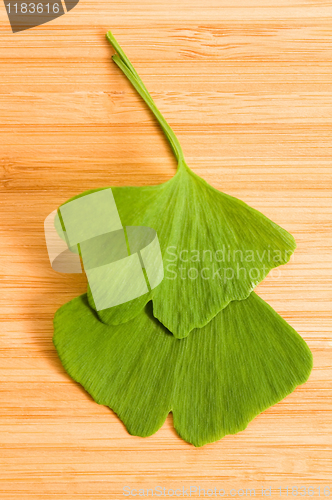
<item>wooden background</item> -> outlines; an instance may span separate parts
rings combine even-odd
[[[332,486],[332,389],[331,280],[332,155],[332,8],[327,0],[82,0],[74,10],[49,24],[12,35],[3,2],[0,6],[0,267],[0,334],[1,338],[0,385],[0,499],[121,499],[124,485],[133,488],[199,486],[207,488],[257,488],[256,496],[261,496],[261,488],[272,488],[272,497],[279,497],[278,486],[316,486]],[[294,234],[299,246],[291,263],[263,282],[256,290],[306,339],[314,355],[314,369],[309,381],[284,400],[256,418],[244,432],[198,449],[182,441],[173,430],[171,415],[159,433],[147,439],[129,436],[121,422],[108,408],[97,405],[63,370],[52,344],[52,319],[57,308],[86,289],[83,276],[55,274],[49,264],[42,232],[45,217],[73,194],[99,186],[141,185],[164,182],[174,174],[176,165],[166,141],[145,106],[110,58],[113,51],[103,36],[110,27],[132,61],[167,119],[178,135],[191,168],[218,189],[239,197]]]

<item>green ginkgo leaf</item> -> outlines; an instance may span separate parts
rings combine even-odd
[[[108,324],[119,324],[127,322],[138,314],[149,300],[153,299],[153,314],[178,338],[186,337],[193,328],[201,328],[232,301],[245,299],[273,268],[288,262],[296,246],[294,238],[286,231],[260,213],[239,200],[216,190],[189,169],[185,162],[180,144],[174,133],[159,111],[147,90],[125,54],[109,31],[107,38],[118,53],[113,59],[130,81],[154,114],[171,145],[178,162],[177,174],[166,183],[154,186],[136,187],[116,187],[112,189],[123,226],[149,226],[157,232],[163,257],[165,276],[161,284],[151,291],[136,299],[114,307],[98,311],[99,319]],[[93,294],[88,290],[89,304],[94,307]],[[83,193],[78,197],[92,194],[95,190]]]
[[[57,310],[54,321],[55,332],[53,340],[64,367],[71,377],[82,385],[99,404],[107,405],[115,411],[131,434],[146,437],[154,433],[161,427],[169,412],[173,412],[174,426],[181,437],[197,447],[220,439],[227,434],[233,434],[243,430],[254,417],[292,392],[296,386],[306,381],[312,368],[312,355],[306,343],[275,311],[253,292],[246,300],[233,302],[202,329],[196,329],[185,339],[176,339],[152,314],[150,304],[133,320],[121,325],[109,326],[100,322],[94,310],[89,306],[86,295],[77,298]]]

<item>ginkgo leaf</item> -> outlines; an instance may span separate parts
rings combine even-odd
[[[159,111],[147,90],[128,59],[112,35],[108,32],[107,37],[117,52],[113,59],[130,81],[154,114],[166,136],[178,161],[178,170],[173,178],[162,185],[138,187],[114,187],[112,190],[123,226],[147,226],[157,231],[163,258],[165,277],[161,284],[145,295],[120,305],[98,311],[99,319],[108,324],[121,324],[135,317],[149,300],[153,299],[153,314],[178,338],[186,337],[192,329],[203,327],[221,310],[234,300],[246,299],[257,284],[275,267],[288,262],[296,246],[294,239],[289,233],[257,211],[237,199],[218,191],[189,169],[185,162],[180,144],[174,133]],[[94,301],[90,290],[87,291],[90,304],[94,308]],[[79,197],[98,191],[83,192]]]
[[[154,433],[161,427],[169,412],[173,412],[174,426],[181,437],[197,447],[220,439],[227,434],[233,434],[243,430],[254,417],[289,394],[300,384],[306,382],[312,368],[312,355],[306,343],[274,310],[253,292],[246,300],[232,302],[207,325],[201,329],[196,329],[185,339],[176,339],[152,314],[150,304],[133,320],[121,325],[109,326],[100,322],[95,312],[88,304],[86,294],[77,298],[57,310],[54,321],[55,332],[53,340],[64,367],[71,377],[82,385],[99,404],[107,405],[116,412],[131,434],[146,437]]]

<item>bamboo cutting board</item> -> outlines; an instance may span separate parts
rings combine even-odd
[[[123,487],[140,490],[159,486],[166,491],[193,486],[192,497],[198,497],[198,489],[225,489],[225,496],[240,496],[253,487],[257,496],[262,496],[262,488],[274,498],[295,495],[297,486],[313,487],[305,495],[332,492],[331,286],[332,150],[332,7],[325,0],[190,0],[98,1],[82,0],[71,12],[45,25],[15,34],[11,32],[4,5],[0,3],[0,280],[0,380],[0,499],[124,499]],[[96,404],[63,370],[52,343],[52,319],[57,308],[86,290],[83,276],[56,274],[49,265],[43,234],[43,222],[46,216],[71,196],[93,187],[154,184],[166,181],[174,174],[176,165],[167,144],[149,111],[110,59],[112,52],[103,35],[110,28],[126,51],[158,105],[180,139],[189,165],[213,186],[243,200],[295,235],[298,247],[291,262],[266,279],[256,290],[305,338],[314,355],[314,369],[308,383],[252,421],[245,431],[197,449],[181,440],[173,430],[171,415],[158,433],[147,439],[129,436],[120,420],[107,408]]]

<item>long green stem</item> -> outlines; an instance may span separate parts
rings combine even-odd
[[[178,147],[174,139],[174,134],[175,133],[171,134],[167,127],[167,123],[159,111],[151,100],[147,97],[145,92],[142,88],[139,82],[128,69],[127,67],[117,55],[111,57],[128,79],[140,95],[144,100],[153,113],[157,119],[163,130],[167,138],[178,161],[180,160],[181,155],[178,149]]]
[[[116,51],[118,55],[114,55],[112,58],[128,79],[145,102],[156,118],[170,144],[179,164],[184,162],[184,155],[180,144],[174,132],[163,116],[160,112],[152,98],[138,74],[110,31],[109,31],[106,36],[108,40]]]

